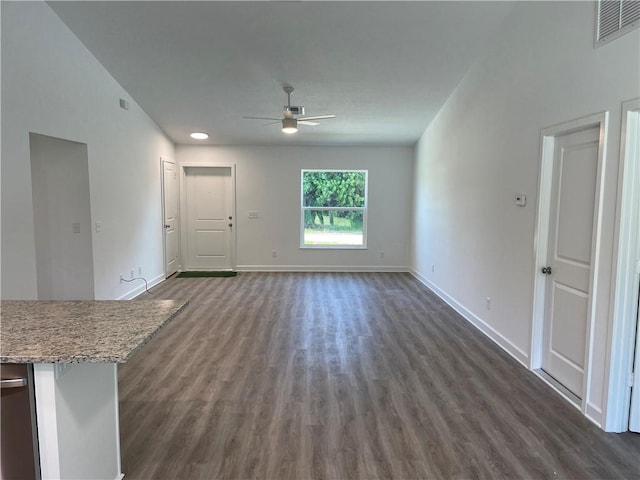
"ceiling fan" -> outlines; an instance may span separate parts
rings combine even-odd
[[[286,85],[282,88],[287,95],[287,105],[283,107],[283,118],[244,116],[242,117],[246,119],[270,120],[274,121],[268,124],[282,123],[282,131],[287,134],[293,134],[297,132],[299,123],[301,125],[315,126],[319,124],[314,120],[319,120],[335,118],[335,115],[300,116],[297,115],[304,115],[305,111],[304,106],[292,106],[290,100],[291,94],[294,90],[293,86]]]

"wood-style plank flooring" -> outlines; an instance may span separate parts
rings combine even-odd
[[[190,305],[119,370],[120,409],[123,468],[127,480],[154,479],[460,479],[475,478],[592,479],[640,479],[640,434],[605,434],[554,393],[545,384],[492,343],[410,275],[401,273],[242,273],[234,278],[173,278],[156,287],[145,298],[190,299]]]

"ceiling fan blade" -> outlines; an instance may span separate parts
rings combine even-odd
[[[244,116],[241,118],[250,119],[269,120],[279,121],[281,120],[280,118],[266,117],[260,117],[248,116]]]
[[[298,117],[298,121],[307,121],[314,120],[327,119],[336,118],[336,116],[334,115],[320,115],[318,116]]]
[[[316,126],[320,124],[316,122],[312,122],[304,120],[298,120],[297,124],[298,123],[299,124],[311,126]]]
[[[271,122],[263,124],[263,126],[266,126],[276,124],[280,124],[281,122],[281,120],[279,120],[277,121]]]

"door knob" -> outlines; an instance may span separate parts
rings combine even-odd
[[[169,224],[165,224],[164,227],[165,228],[167,229],[171,227],[170,226]]]
[[[229,227],[233,227],[231,226],[234,224],[230,223],[228,225]]]
[[[229,216],[228,219],[231,220],[232,220],[232,216]]]
[[[551,275],[552,271],[552,268],[550,267],[542,267],[541,271],[542,273],[547,275]]]

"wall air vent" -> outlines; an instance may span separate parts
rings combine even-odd
[[[640,25],[640,0],[600,0],[597,2],[596,19],[596,38],[595,43],[596,47],[604,44],[627,33]]]

